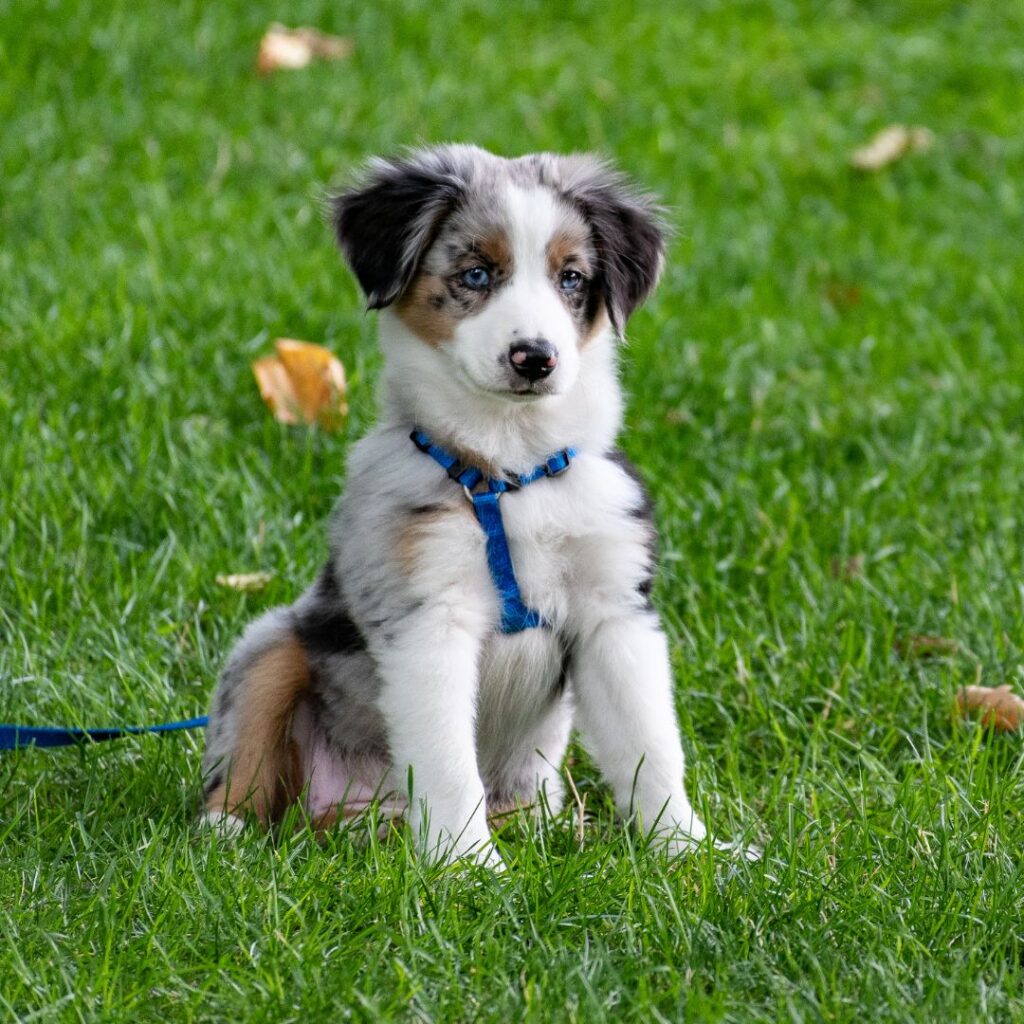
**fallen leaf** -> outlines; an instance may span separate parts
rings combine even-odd
[[[825,284],[823,291],[825,299],[835,308],[840,310],[849,308],[859,305],[862,300],[862,291],[860,287],[854,284],[834,280]]]
[[[262,590],[273,578],[273,572],[253,572],[238,574],[218,574],[215,579],[216,583],[220,586],[240,591],[248,592]]]
[[[980,721],[987,726],[991,726],[1000,731],[1014,731],[1019,729],[1024,718],[1024,699],[1012,692],[1009,684],[993,688],[981,686],[966,686],[959,691],[957,698],[958,711],[963,718],[974,712],[980,713]]]
[[[906,658],[926,658],[953,655],[959,652],[960,646],[955,640],[933,635],[912,635],[895,640],[893,645],[895,652]]]
[[[289,424],[317,423],[328,429],[337,429],[348,411],[344,367],[328,349],[312,343],[287,339],[276,339],[276,355],[258,359],[251,365],[262,396],[278,421]]]
[[[257,68],[261,75],[284,69],[296,70],[306,67],[315,59],[338,60],[348,57],[354,48],[351,39],[327,35],[308,27],[293,29],[273,23],[261,39],[257,59]]]
[[[684,425],[689,426],[694,424],[696,420],[692,412],[688,409],[684,407],[669,409],[665,414],[665,421],[672,425]]]
[[[909,128],[903,125],[895,124],[882,129],[872,138],[868,144],[855,150],[851,155],[850,162],[856,169],[867,171],[876,171],[911,153],[925,151],[931,147],[934,137],[929,129],[921,126]]]
[[[830,567],[833,578],[849,581],[861,577],[863,573],[865,559],[863,553],[858,553],[845,560],[837,557],[831,560]]]

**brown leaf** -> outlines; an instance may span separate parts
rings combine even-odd
[[[955,640],[933,635],[912,635],[895,640],[893,646],[896,653],[905,658],[926,658],[953,655],[959,652],[960,646]]]
[[[238,574],[218,574],[215,579],[216,583],[223,587],[245,592],[258,591],[264,589],[273,578],[273,572],[253,572]]]
[[[861,288],[855,284],[834,280],[826,283],[823,289],[824,298],[835,308],[839,310],[847,309],[859,305],[863,297]]]
[[[876,171],[894,162],[911,153],[925,151],[931,147],[934,138],[930,130],[920,126],[909,128],[899,124],[893,124],[879,131],[868,144],[855,150],[850,157],[850,163],[857,169],[867,171]]]
[[[290,424],[315,422],[328,429],[337,429],[348,411],[344,367],[328,349],[312,343],[287,339],[276,339],[275,346],[277,354],[256,360],[252,366],[262,397],[280,422]]]
[[[861,577],[863,573],[865,557],[861,552],[844,560],[837,557],[832,559],[830,565],[831,574],[833,578],[849,581]]]
[[[354,49],[352,41],[345,38],[327,35],[308,27],[291,29],[279,24],[272,24],[261,40],[257,58],[257,69],[262,75],[283,69],[300,69],[309,65],[314,59],[339,60],[348,57]]]
[[[1024,718],[1024,699],[1012,692],[1009,684],[997,687],[969,686],[960,689],[957,698],[958,711],[963,718],[974,712],[979,713],[982,724],[993,727],[999,731],[1014,731],[1019,729]]]

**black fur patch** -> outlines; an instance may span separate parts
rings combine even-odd
[[[219,688],[216,700],[218,714],[223,715],[229,713],[234,702],[234,694],[235,686],[226,678]]]
[[[603,295],[614,330],[621,335],[630,316],[653,289],[660,273],[665,247],[664,236],[656,208],[646,197],[636,194],[620,174],[602,167],[597,174],[571,188],[565,197],[576,206],[590,225],[597,253],[597,270],[595,281]]]
[[[445,506],[440,503],[432,503],[415,506],[410,509],[411,514],[416,515],[428,515],[439,512],[444,511]]]
[[[302,645],[310,652],[316,654],[347,654],[366,650],[366,641],[361,631],[345,609],[332,562],[328,562],[317,581],[315,589],[316,601],[313,607],[295,616],[295,632]]]
[[[463,194],[463,186],[452,165],[436,154],[432,159],[405,159],[378,163],[372,168],[368,181],[331,198],[333,221],[340,246],[367,299],[368,309],[385,308],[402,294],[413,279],[421,258],[433,241],[444,220],[455,208]]]
[[[565,693],[566,688],[572,668],[575,652],[575,642],[571,640],[560,639],[561,649],[561,663],[556,685],[556,694],[560,696]]]

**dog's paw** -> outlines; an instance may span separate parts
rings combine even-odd
[[[671,857],[682,857],[692,855],[701,849],[706,843],[710,843],[712,849],[728,855],[732,858],[752,862],[760,860],[763,854],[758,846],[736,842],[729,842],[717,840],[710,836],[697,837],[690,835],[682,835],[677,833],[665,837],[666,847]]]
[[[455,868],[470,868],[481,867],[497,873],[503,872],[508,868],[493,842],[480,842],[467,849],[461,845],[451,847],[432,858]]]
[[[758,846],[751,844],[745,844],[738,842],[728,842],[715,840],[713,843],[715,849],[750,862],[755,862],[760,860],[763,856],[763,852]]]
[[[448,831],[432,837],[425,843],[421,841],[418,847],[419,856],[429,863],[441,864],[456,868],[482,867],[497,872],[505,871],[506,866],[489,833],[470,836],[464,833],[454,840]]]
[[[238,836],[244,831],[245,825],[243,820],[235,815],[224,812],[206,811],[198,816],[197,825],[201,828],[211,830],[216,836],[225,838]]]

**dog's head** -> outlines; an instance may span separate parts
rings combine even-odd
[[[507,160],[471,146],[446,146],[414,153],[402,159],[373,161],[363,181],[333,198],[333,217],[340,245],[373,310],[390,307],[418,343],[432,351],[440,369],[470,389],[513,402],[568,392],[577,378],[582,353],[597,336],[610,331],[621,334],[629,316],[654,287],[662,265],[664,246],[657,210],[650,198],[636,191],[624,177],[593,156],[537,154]]]

